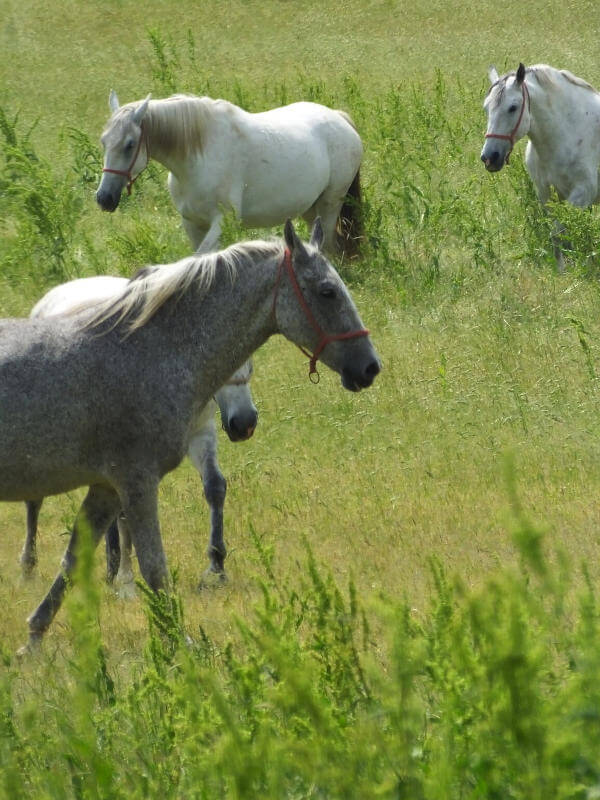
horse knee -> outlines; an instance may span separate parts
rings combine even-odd
[[[227,482],[223,475],[217,471],[210,474],[212,475],[203,482],[205,498],[210,506],[222,507],[224,505],[227,488]]]

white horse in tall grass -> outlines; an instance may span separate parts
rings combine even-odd
[[[497,172],[506,164],[515,144],[526,135],[529,139],[525,154],[526,168],[535,185],[539,201],[545,205],[550,196],[551,188],[555,189],[560,199],[580,208],[588,207],[600,200],[598,173],[600,162],[600,94],[590,84],[566,70],[558,70],[543,63],[527,68],[521,63],[516,71],[500,77],[494,67],[490,67],[489,76],[491,85],[484,102],[488,122],[481,159],[489,172]],[[561,271],[564,267],[560,238],[555,236],[553,240],[558,266]]]
[[[120,107],[117,95],[111,90],[109,103],[112,114],[101,137],[105,152],[103,174],[96,195],[97,201],[103,210],[114,211],[118,206],[123,188],[129,189],[151,158],[155,159],[169,170],[168,187],[191,243],[197,252],[208,252],[218,249],[224,211],[233,210],[242,223],[249,226],[273,226],[300,215],[310,224],[320,215],[325,238],[324,247],[332,252],[338,244],[346,253],[356,251],[361,239],[359,170],[363,152],[361,140],[350,117],[344,112],[309,102],[300,102],[260,113],[249,113],[227,101],[178,94],[165,99],[136,101]]]

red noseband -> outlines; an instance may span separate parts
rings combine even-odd
[[[275,315],[275,307],[282,275],[285,267],[297,298],[302,309],[311,326],[319,338],[317,345],[312,355],[304,348],[299,346],[300,350],[309,358],[309,377],[312,383],[319,383],[319,374],[316,368],[316,363],[327,344],[333,341],[340,341],[369,335],[369,331],[365,329],[339,334],[326,334],[320,326],[307,303],[297,280],[293,266],[290,249],[286,248],[283,259],[280,264],[274,288],[273,305],[273,311]],[[317,376],[313,381],[313,374]]]

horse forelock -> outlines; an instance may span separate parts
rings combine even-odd
[[[115,144],[122,140],[126,134],[127,130],[133,122],[133,115],[132,113],[135,109],[135,104],[128,104],[127,106],[123,106],[118,109],[112,114],[105,126],[100,137],[102,142],[106,146],[110,146],[112,142]]]
[[[508,79],[512,77],[516,77],[516,71],[512,71],[502,76],[490,86],[484,100],[484,106],[491,105],[492,108],[496,108],[501,105],[507,86]]]

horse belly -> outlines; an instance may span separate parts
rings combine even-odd
[[[21,462],[8,460],[8,463],[0,464],[0,501],[22,501],[39,499],[68,492],[83,486],[107,482],[93,471],[74,471],[70,465],[59,464],[45,465],[43,471],[40,471],[38,462],[34,465]]]
[[[7,402],[0,394],[0,413],[7,424],[0,424],[0,500],[22,500],[62,493],[83,486],[104,481],[98,470],[98,455],[95,443],[95,432],[90,429],[89,421],[71,413],[63,414],[59,402],[53,403],[50,391],[47,398],[35,398],[22,393],[15,394],[15,403]]]
[[[301,215],[310,209],[328,186],[330,179],[329,159],[325,150],[321,147],[318,151],[300,150],[291,158],[279,152],[263,153],[261,157],[248,166],[244,178],[244,188],[241,207],[241,217],[246,224],[253,226],[270,226],[278,224],[286,219]]]

